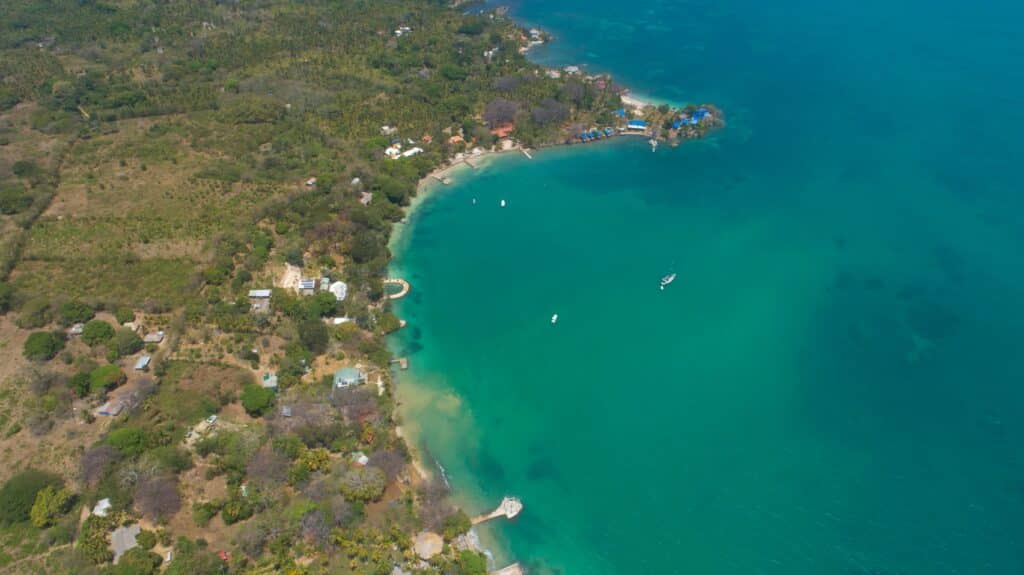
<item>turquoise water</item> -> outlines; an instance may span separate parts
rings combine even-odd
[[[1024,369],[1024,222],[1019,166],[1024,153],[1024,45],[1015,38],[1023,8],[1008,3],[800,1],[634,2],[524,0],[512,8],[521,19],[553,30],[560,40],[535,56],[550,63],[585,62],[591,69],[611,71],[638,92],[674,101],[715,101],[728,112],[729,125],[714,138],[655,153],[637,139],[541,152],[532,160],[505,158],[428,196],[395,246],[394,271],[411,279],[413,292],[398,308],[409,324],[391,343],[412,362],[399,383],[403,419],[422,449],[444,466],[460,500],[474,513],[494,505],[505,494],[519,495],[527,506],[520,519],[481,528],[503,557],[523,560],[539,573],[866,574],[1023,573],[1024,463],[1021,459]],[[671,270],[680,278],[662,293],[657,280]]]

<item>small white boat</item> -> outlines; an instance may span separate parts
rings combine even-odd
[[[473,198],[472,200],[472,204],[475,205],[476,203],[476,198]]]
[[[671,274],[663,277],[660,282],[660,290],[664,290],[666,286],[672,283],[676,279],[677,275],[676,273],[671,273]]]
[[[558,315],[556,312],[551,318],[551,322],[552,324],[556,324],[558,320]]]
[[[503,198],[500,202],[500,206],[503,207],[507,206],[506,205],[506,202]]]

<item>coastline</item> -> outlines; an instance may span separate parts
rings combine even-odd
[[[404,209],[404,218],[392,227],[387,245],[393,256],[409,248],[410,237],[409,228],[414,224],[426,202],[446,187],[457,184],[463,174],[477,175],[500,158],[509,158],[521,154],[532,160],[531,154],[554,148],[572,147],[580,143],[593,143],[597,140],[616,140],[615,136],[639,136],[655,145],[657,141],[668,141],[674,146],[682,141],[699,137],[672,130],[667,137],[658,127],[666,115],[662,106],[668,106],[670,114],[675,117],[686,108],[641,95],[637,95],[627,89],[618,95],[623,107],[629,113],[626,117],[641,118],[650,121],[653,128],[635,131],[619,127],[613,135],[580,142],[574,138],[545,142],[526,148],[514,139],[502,139],[490,149],[475,148],[446,159],[418,181],[415,194]],[[412,467],[419,476],[419,481],[432,481],[439,473],[447,486],[448,482],[442,463],[424,454],[417,424],[408,424],[403,420],[400,406],[411,398],[400,389],[407,385],[416,386],[415,378],[394,370],[392,379],[397,403],[394,409],[397,422],[396,434],[404,440],[409,448]],[[499,539],[492,534],[479,532],[474,527],[471,531],[473,547],[487,555],[493,562],[498,559],[505,563],[523,559],[512,555]],[[467,502],[475,507],[480,504],[489,506],[489,502],[472,501],[450,490],[449,497],[461,509]],[[406,277],[405,271],[392,260],[388,268],[389,276]],[[537,64],[548,71],[557,69]],[[717,116],[717,108],[709,106]],[[690,114],[697,107],[689,107]],[[583,75],[589,80],[596,78]]]

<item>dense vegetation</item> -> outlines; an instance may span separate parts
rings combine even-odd
[[[0,288],[0,431],[5,467],[0,474],[0,570],[29,573],[392,573],[484,574],[487,562],[461,538],[470,527],[467,515],[448,504],[444,489],[411,472],[407,447],[395,433],[386,334],[400,327],[380,282],[390,256],[386,241],[425,174],[461,152],[494,146],[505,132],[528,147],[563,141],[590,127],[615,124],[620,90],[609,78],[551,74],[523,58],[524,31],[498,14],[467,14],[434,0],[197,1],[0,0]],[[136,547],[111,566],[110,532],[138,522],[143,528]],[[443,534],[446,551],[426,562],[416,559],[411,537],[424,528]],[[322,278],[347,285],[343,300],[326,291],[300,295],[281,278]],[[363,372],[367,385],[336,388],[332,374],[344,365]],[[384,151],[397,143],[423,152],[393,160]],[[250,289],[273,288],[268,307],[247,297]],[[80,513],[102,501],[110,506],[106,515]],[[649,119],[661,121],[671,113],[664,108]]]

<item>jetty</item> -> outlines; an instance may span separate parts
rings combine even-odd
[[[401,287],[400,291],[386,296],[391,300],[396,300],[406,296],[412,288],[408,281],[398,278],[388,278],[383,280],[383,285],[397,285]]]
[[[528,149],[524,148],[520,148],[521,153],[527,158],[532,160],[533,158]]]
[[[518,562],[517,562],[495,571],[490,572],[489,575],[525,575],[525,571]]]
[[[523,504],[518,498],[512,497],[505,497],[494,511],[476,517],[472,519],[472,524],[477,525],[499,517],[504,517],[511,519],[517,516],[523,510]]]
[[[409,365],[407,357],[402,357],[400,358],[396,358],[389,361],[390,364],[397,364],[401,370],[407,370]]]

